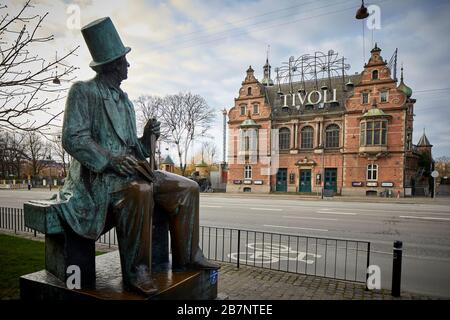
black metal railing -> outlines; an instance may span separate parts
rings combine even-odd
[[[214,227],[200,226],[200,244],[206,257],[209,259],[238,264],[236,266],[245,265],[270,269],[287,272],[304,274],[351,281],[366,283],[367,275],[367,269],[370,264],[370,242],[364,241],[315,237],[272,233],[267,232]]]
[[[366,283],[367,275],[367,269],[370,264],[370,242],[364,241],[315,237],[272,233],[260,231],[244,230],[206,226],[200,226],[200,246],[208,259],[236,264],[238,268],[242,265],[264,268],[293,273],[312,275],[336,279]],[[43,235],[24,225],[23,208],[8,208],[0,207],[0,229],[10,230],[16,232],[34,233],[35,237]],[[118,245],[115,229],[111,230],[100,237],[97,242],[111,247]]]

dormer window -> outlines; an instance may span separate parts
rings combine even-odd
[[[384,91],[380,91],[380,101],[381,103],[389,101],[388,100],[388,91],[386,90],[382,90]]]
[[[259,106],[256,102],[254,105],[253,103],[253,114],[259,114]]]
[[[374,70],[372,73],[372,80],[377,80],[379,79],[379,75],[378,70]]]
[[[369,102],[369,93],[367,92],[363,92],[362,95],[362,104],[368,104]]]
[[[250,86],[247,90],[247,95],[252,95],[252,89]]]
[[[246,105],[241,105],[240,108],[240,114],[241,116],[245,116],[246,114]]]

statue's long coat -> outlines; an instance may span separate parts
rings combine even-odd
[[[123,155],[127,154],[126,137],[131,137],[136,147],[134,154],[138,159],[143,160],[149,156],[150,147],[137,138],[136,133],[135,113],[131,102],[126,96],[126,115],[130,117],[131,126],[123,126],[123,120],[117,109],[119,95],[115,90],[111,90],[98,76],[92,80],[74,83],[69,92],[65,109],[62,137],[63,147],[73,158],[64,186],[60,193],[62,203],[57,208],[62,219],[66,221],[75,232],[84,237],[96,240],[101,234],[104,228],[111,193],[119,188],[127,181],[110,172],[105,170],[112,156]]]

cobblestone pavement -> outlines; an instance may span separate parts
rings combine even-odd
[[[438,298],[402,292],[401,298],[393,298],[390,294],[390,290],[374,290],[366,291],[364,284],[343,281],[308,275],[302,275],[252,267],[242,266],[238,269],[232,264],[221,263],[222,267],[219,271],[219,276],[218,291],[221,297],[233,300],[342,300],[405,300],[418,299],[423,300],[438,299]]]

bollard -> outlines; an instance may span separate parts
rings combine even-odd
[[[402,258],[402,241],[395,241],[393,247],[393,261],[392,278],[392,282],[391,295],[394,297],[400,297],[401,280]]]

